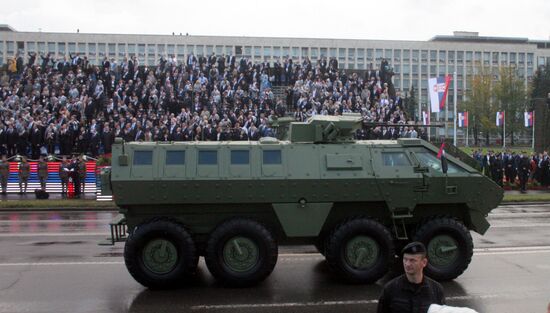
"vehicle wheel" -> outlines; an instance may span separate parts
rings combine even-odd
[[[221,224],[211,234],[207,244],[205,258],[206,265],[213,276],[218,280],[227,285],[239,287],[253,285],[265,279],[273,270],[277,261],[278,253],[278,246],[271,233],[262,225],[256,221],[245,219],[232,219]]]
[[[451,280],[461,275],[468,266],[471,261],[473,253],[473,241],[470,233],[466,227],[461,223],[451,218],[436,218],[428,221],[420,226],[414,237],[414,241],[420,241],[426,245],[428,260],[428,264],[423,272],[429,277],[436,280]]]
[[[354,283],[372,283],[384,276],[393,260],[394,254],[394,248],[392,238],[390,232],[378,222],[364,218],[351,220],[340,225],[334,230],[327,240],[326,253],[326,258],[330,266],[347,281]]]
[[[184,282],[186,278],[195,273],[198,262],[198,257],[193,240],[184,227],[172,221],[161,219],[156,220],[137,226],[127,239],[124,251],[124,258],[127,269],[136,281],[147,287],[154,289],[166,289],[175,287]]]

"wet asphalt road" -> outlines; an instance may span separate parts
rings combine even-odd
[[[240,312],[375,312],[378,295],[387,277],[373,285],[349,285],[334,279],[323,258],[311,246],[281,247],[278,263],[272,275],[263,283],[255,288],[235,289],[221,287],[212,279],[201,259],[197,279],[186,288],[170,291],[149,291],[133,280],[126,270],[122,258],[123,244],[112,247],[97,246],[97,242],[108,235],[108,221],[117,213],[109,212],[1,212],[0,220],[0,312]],[[472,307],[480,312],[519,313],[544,312],[550,299],[550,205],[500,207],[490,215],[491,228],[484,237],[474,234],[475,250],[472,262],[466,272],[455,281],[443,283],[449,305]]]

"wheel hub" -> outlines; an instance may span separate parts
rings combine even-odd
[[[152,272],[159,274],[165,274],[169,272],[174,268],[177,263],[178,256],[176,247],[173,243],[165,239],[157,239],[149,241],[143,250],[143,262],[146,268]]]
[[[258,263],[259,257],[259,249],[256,243],[250,239],[245,237],[237,236],[228,240],[224,246],[223,251],[223,259],[226,265],[232,270],[236,272],[245,272],[253,268]]]
[[[436,266],[447,266],[453,264],[457,259],[459,255],[458,244],[456,240],[450,236],[446,235],[438,235],[433,238],[430,241],[427,248],[428,252],[428,256],[429,262]]]
[[[377,242],[370,237],[366,236],[357,236],[348,241],[345,248],[345,254],[346,262],[352,267],[356,269],[366,269],[370,267],[375,263],[379,256],[380,252],[379,246]]]

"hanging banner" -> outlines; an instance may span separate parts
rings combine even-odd
[[[443,77],[430,78],[428,82],[429,84],[431,111],[433,113],[439,112],[444,109],[445,103],[446,98],[451,79],[451,75],[447,75]]]
[[[524,112],[524,126],[527,127],[532,127],[533,125],[533,112]]]
[[[459,112],[458,115],[458,127],[468,127],[468,112]]]

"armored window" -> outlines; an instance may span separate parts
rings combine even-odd
[[[217,151],[210,151],[204,150],[206,151],[199,151],[198,160],[198,164],[201,165],[216,165],[217,163]]]
[[[134,154],[133,165],[152,165],[152,151],[135,151]]]
[[[231,153],[231,164],[234,165],[248,165],[250,157],[249,152],[248,150],[232,150]]]
[[[442,173],[441,164],[441,160],[437,158],[434,152],[428,151],[423,152],[415,152],[416,157],[422,166],[430,167],[434,170]],[[451,174],[454,173],[462,173],[466,171],[450,162],[448,162],[448,169],[447,173]]]
[[[282,164],[281,150],[267,150],[263,151],[263,164],[266,165]]]
[[[411,165],[409,160],[405,154],[406,153],[400,152],[383,152],[382,155],[383,162],[384,166],[409,166]]]
[[[185,163],[185,151],[166,151],[166,165],[184,165]]]

